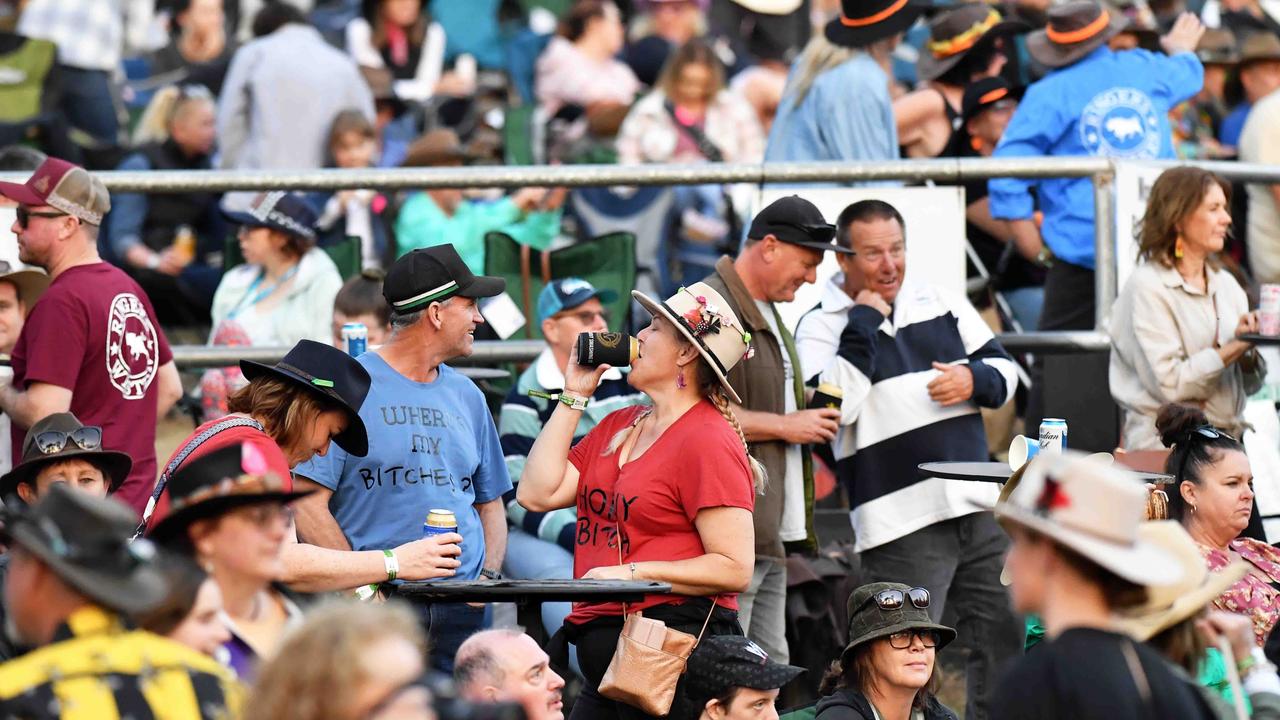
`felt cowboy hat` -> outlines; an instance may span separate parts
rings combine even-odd
[[[0,282],[8,282],[14,285],[16,291],[17,299],[26,307],[29,313],[31,308],[51,283],[51,279],[47,273],[37,268],[14,270],[8,261],[0,260]]]
[[[1239,64],[1241,68],[1258,62],[1275,61],[1280,61],[1280,38],[1269,32],[1255,32],[1246,39],[1241,46]]]
[[[251,382],[259,378],[272,377],[304,388],[336,406],[346,414],[348,422],[346,429],[332,439],[351,456],[364,457],[368,451],[368,437],[364,422],[359,415],[359,410],[369,390],[371,379],[364,367],[346,353],[326,344],[304,339],[298,342],[278,364],[269,365],[249,360],[240,360],[240,368],[245,378]]]
[[[1162,548],[1175,557],[1183,569],[1184,576],[1179,583],[1148,588],[1147,601],[1141,606],[1124,611],[1116,620],[1116,628],[1142,642],[1191,617],[1245,576],[1249,565],[1240,558],[1217,572],[1209,570],[1196,543],[1178,522],[1166,520],[1145,523],[1139,529],[1139,538]]]
[[[878,582],[863,585],[854,590],[847,602],[847,617],[848,641],[842,654],[849,653],[861,645],[906,630],[932,630],[938,633],[939,639],[937,647],[940,650],[955,639],[957,634],[954,629],[934,622],[928,614],[929,594],[925,588],[916,588],[900,583]]]
[[[277,502],[286,503],[311,493],[285,489],[285,480],[270,470],[268,459],[260,449],[251,443],[236,443],[194,458],[181,466],[170,479],[167,488],[171,499],[167,513],[155,519],[147,536],[164,543],[179,535],[195,521],[220,516],[239,507]]]
[[[921,81],[931,81],[951,70],[965,57],[976,49],[993,42],[1002,35],[1030,31],[1030,26],[1018,21],[1003,21],[1000,13],[994,8],[981,2],[967,2],[940,14],[929,23],[930,36],[922,49],[917,62],[917,74]]]
[[[962,97],[961,110],[961,118],[965,122],[1002,103],[1017,103],[1021,98],[1024,88],[1018,87],[1012,87],[1003,77],[995,76],[974,81],[967,86]]]
[[[1048,12],[1048,26],[1027,35],[1027,48],[1033,59],[1049,68],[1060,68],[1073,64],[1095,50],[1128,25],[1128,19],[1119,12],[1108,9],[1094,0],[1074,0],[1052,7]]]
[[[1138,528],[1146,516],[1147,492],[1144,484],[1129,474],[1092,460],[1081,453],[1065,450],[1062,455],[1042,457],[1031,463],[1007,497],[993,506],[977,503],[981,507],[994,510],[997,520],[1036,532],[1081,555],[1125,580],[1142,585],[1164,585],[1178,582],[1184,574],[1175,557],[1162,548],[1139,537]]]
[[[131,457],[124,453],[102,449],[103,432],[100,427],[83,425],[71,412],[52,414],[33,424],[25,435],[21,459],[11,470],[0,477],[0,496],[6,499],[15,494],[19,485],[24,482],[33,482],[41,469],[49,464],[73,458],[81,458],[101,468],[106,476],[110,492],[116,490],[128,476],[132,466]]]
[[[684,337],[695,345],[720,382],[726,394],[733,402],[741,404],[741,399],[727,379],[728,372],[751,352],[751,337],[723,297],[706,283],[699,282],[680,289],[664,302],[655,301],[641,291],[633,290],[631,296],[653,315],[659,315],[671,322]]]
[[[1219,29],[1207,29],[1196,47],[1196,55],[1204,65],[1236,65],[1240,59],[1240,53],[1237,48],[1234,35],[1228,31]]]
[[[145,538],[130,542],[137,520],[132,510],[115,500],[96,496],[60,483],[52,486],[33,507],[7,507],[4,512],[3,541],[22,548],[48,566],[57,577],[96,603],[118,612],[131,613],[145,611],[162,601],[168,592],[167,584],[154,563],[156,548]]]
[[[847,47],[866,47],[877,41],[907,31],[930,5],[924,0],[841,0],[840,13],[825,26],[825,37],[834,44]]]

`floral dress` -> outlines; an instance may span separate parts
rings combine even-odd
[[[1280,616],[1280,588],[1276,587],[1280,580],[1280,551],[1265,543],[1249,538],[1238,538],[1230,542],[1230,548],[1272,580],[1270,584],[1251,571],[1228,589],[1214,601],[1214,606],[1222,610],[1249,616],[1252,621],[1256,644],[1262,648]],[[1231,561],[1230,553],[1201,545],[1200,549],[1210,570],[1216,572],[1228,565]]]

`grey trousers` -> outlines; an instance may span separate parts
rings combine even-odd
[[[789,662],[789,649],[786,637],[786,560],[777,558],[757,557],[750,586],[747,591],[739,596],[739,621],[745,635],[763,649],[773,661],[784,664]]]
[[[861,553],[862,568],[868,582],[890,581],[925,587],[931,594],[929,613],[934,622],[942,622],[945,609],[948,618],[954,618],[961,643],[970,649],[967,667],[967,720],[984,720],[989,717],[988,703],[1004,660],[1022,655],[1025,629],[1021,618],[1012,611],[1007,590],[998,580],[1010,541],[989,512],[980,512],[934,524],[892,542]]]

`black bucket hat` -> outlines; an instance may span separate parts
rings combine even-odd
[[[122,613],[141,613],[161,602],[168,592],[167,583],[155,564],[156,548],[146,538],[130,542],[138,519],[131,510],[116,500],[98,497],[60,483],[53,486],[34,506],[5,509],[2,537],[6,543],[21,547],[47,565],[57,577],[96,603]]]
[[[931,81],[945,74],[972,52],[993,42],[1000,36],[1026,32],[1031,29],[1029,25],[1015,20],[1003,20],[999,11],[987,4],[969,2],[960,4],[940,14],[929,23],[930,36],[921,50],[917,63],[917,75],[921,81]]]
[[[130,456],[121,452],[102,449],[103,432],[100,427],[83,425],[71,412],[49,415],[32,425],[24,438],[21,461],[0,478],[0,497],[7,499],[16,493],[19,485],[24,482],[33,482],[40,469],[52,463],[72,458],[81,458],[101,467],[107,476],[109,492],[117,489],[129,475],[132,465]]]
[[[240,360],[242,374],[251,382],[258,378],[273,377],[303,386],[344,411],[348,418],[348,427],[333,439],[342,449],[352,456],[363,457],[368,454],[368,434],[358,412],[368,393],[371,379],[364,367],[346,353],[326,344],[304,339],[298,342],[281,361],[273,366],[249,360]]]
[[[868,46],[879,40],[904,32],[909,29],[929,6],[928,0],[841,0],[841,9],[839,15],[830,21],[825,28],[825,38],[836,45],[859,48]]]
[[[251,443],[237,443],[200,456],[185,463],[173,475],[166,486],[171,500],[164,516],[153,516],[153,524],[147,536],[163,543],[176,536],[197,520],[219,516],[240,507],[275,502],[289,502],[311,492],[285,490],[285,479],[270,471],[265,454]]]
[[[848,653],[863,644],[906,630],[933,630],[939,634],[938,651],[955,639],[956,630],[932,621],[926,607],[917,607],[910,596],[913,590],[922,590],[901,583],[879,582],[862,585],[851,593],[847,605],[848,631],[848,642],[843,652]],[[896,609],[883,609],[875,598],[886,591],[897,591],[902,594],[901,606]]]

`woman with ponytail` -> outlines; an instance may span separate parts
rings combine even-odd
[[[576,504],[578,513],[574,576],[587,579],[644,580],[670,583],[672,593],[650,595],[625,611],[664,621],[668,627],[697,636],[707,620],[707,635],[740,635],[737,595],[748,587],[754,566],[753,502],[765,483],[764,469],[748,455],[745,439],[729,403],[739,399],[726,380],[727,372],[750,352],[750,337],[723,297],[706,284],[696,283],[660,303],[637,291],[632,294],[653,316],[652,323],[638,335],[639,354],[632,362],[629,382],[652,399],[652,407],[631,407],[609,414],[578,445],[570,447],[579,414],[608,367],[586,368],[570,360],[560,402],[531,449],[518,488],[517,500],[529,510],[544,512]],[[588,684],[575,706],[572,718],[648,718],[644,712],[599,695],[598,687],[618,643],[625,610],[619,603],[578,603],[561,630],[574,645]],[[672,716],[678,716],[684,690],[679,688]]]

